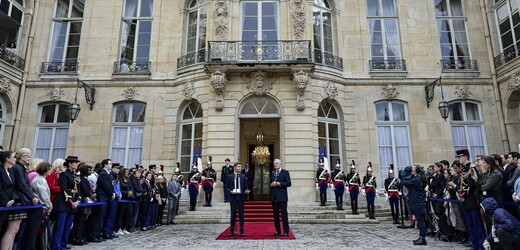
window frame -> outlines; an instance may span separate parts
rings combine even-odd
[[[250,0],[246,0],[244,1],[240,1],[240,23],[239,27],[240,35],[240,39],[242,42],[271,41],[275,40],[264,39],[263,39],[262,35],[263,29],[262,22],[263,14],[261,6],[265,3],[275,3],[276,7],[276,20],[275,18],[276,24],[276,35],[277,39],[276,40],[280,40],[280,5],[279,1],[275,0],[262,0],[258,1]],[[257,3],[257,31],[256,40],[248,41],[244,40],[243,36],[244,28],[244,21],[245,13],[244,5],[247,3]]]
[[[461,148],[467,148],[470,152],[470,156],[472,160],[476,159],[476,155],[472,153],[472,147],[481,147],[471,145],[468,127],[473,127],[480,126],[483,145],[484,151],[483,155],[487,155],[488,151],[487,141],[483,117],[482,107],[481,103],[477,101],[467,100],[454,100],[449,102],[450,108],[450,125],[452,137],[452,142],[454,151]],[[466,145],[454,145],[453,130],[453,126],[460,127],[464,127],[464,132],[466,141]],[[466,102],[477,105],[479,114],[479,120],[467,120]],[[455,103],[460,103],[462,108],[462,112],[463,120],[459,121],[453,120],[453,107]]]
[[[134,149],[138,147],[130,147],[130,135],[133,129],[141,129],[142,133],[142,143],[140,147],[141,151],[140,160],[139,164],[141,164],[142,160],[143,153],[144,137],[146,121],[146,112],[147,104],[143,102],[119,102],[113,104],[113,107],[111,119],[111,129],[109,158],[115,162],[119,161],[122,165],[124,166],[128,166],[129,154],[130,149]],[[122,149],[124,148],[125,152],[124,161],[120,161],[119,159],[115,159],[113,151],[114,150],[114,134],[116,128],[126,128],[126,141],[124,147],[115,147],[117,149]],[[143,122],[132,122],[133,112],[134,111],[133,106],[135,104],[139,104],[144,105],[144,113]],[[127,122],[116,122],[117,108],[120,105],[129,105],[128,110],[128,118]],[[135,163],[132,163],[132,167]]]
[[[329,1],[327,0],[315,0],[313,3],[312,8],[319,8],[320,19],[319,23],[321,34],[319,34],[321,46],[319,48],[314,44],[313,50],[319,49],[323,53],[329,53],[335,55],[337,49],[336,46],[337,46],[334,22],[335,21],[333,9]],[[324,10],[329,11],[331,20],[330,21],[331,36],[330,38],[332,42],[332,46],[329,51],[325,50],[325,38],[324,33],[325,33],[323,21],[321,21],[323,18],[323,14]],[[313,40],[316,35],[315,22],[313,15]],[[321,1],[321,5],[327,5],[323,2],[325,1],[330,7],[323,6],[316,4],[316,1]]]
[[[377,152],[380,165],[380,176],[382,181],[386,180],[389,164],[394,164],[394,172],[398,172],[400,169],[404,169],[407,166],[399,166],[397,163],[397,148],[402,146],[397,145],[396,141],[395,130],[396,127],[406,127],[407,131],[408,151],[408,156],[410,161],[407,165],[411,165],[413,162],[413,154],[412,150],[413,148],[410,127],[410,120],[408,107],[408,103],[403,101],[395,100],[394,101],[382,100],[374,103],[375,113],[375,117],[377,148]],[[378,127],[390,127],[390,133],[391,145],[381,145],[380,139],[378,133]],[[388,165],[383,165],[380,153],[380,147],[391,147],[392,153],[392,159]],[[405,116],[405,121],[394,121],[393,108],[394,103],[398,104],[403,105]],[[388,109],[389,121],[384,121],[378,120],[377,113],[377,104],[386,104]]]
[[[181,111],[179,115],[178,130],[178,143],[177,158],[180,164],[180,169],[181,173],[185,174],[190,172],[190,166],[192,162],[193,157],[197,148],[196,141],[200,139],[201,145],[197,145],[201,151],[203,140],[203,135],[204,131],[203,127],[204,111],[202,106],[200,102],[194,100],[185,104]],[[183,119],[185,112],[189,112],[188,110],[192,104],[197,105],[197,110],[193,113],[191,118],[187,119]],[[190,155],[183,155],[182,153],[183,141],[190,141]],[[183,127],[186,125],[191,125],[191,134],[189,139],[183,139]],[[195,138],[196,132],[196,127],[199,123],[201,131],[200,130],[201,138]],[[188,167],[183,165],[182,159],[188,157],[189,161]],[[201,116],[199,117],[196,116],[199,108],[201,112]]]
[[[133,62],[149,62],[151,57],[151,51],[153,27],[153,16],[155,8],[154,4],[155,4],[154,0],[150,0],[152,3],[150,12],[150,16],[141,16],[142,6],[143,0],[137,0],[136,12],[135,16],[125,16],[126,7],[128,0],[124,0],[123,5],[121,17],[119,46],[118,53],[118,61],[127,60],[131,59],[123,56],[126,52],[128,41],[128,36],[125,45],[122,44],[123,38],[123,34],[124,24],[127,22],[131,23],[136,20],[135,28],[134,39],[132,50],[134,51],[131,60]],[[147,60],[142,60],[137,58],[139,41],[139,35],[141,22],[150,21],[150,30],[149,37],[150,43],[148,46],[148,56]],[[128,33],[131,31],[131,25],[129,25]],[[129,36],[130,33],[126,35]]]
[[[71,104],[64,102],[57,102],[55,103],[48,103],[40,104],[38,108],[38,118],[37,127],[34,146],[33,150],[35,158],[38,157],[37,153],[39,148],[38,146],[39,136],[41,132],[40,129],[47,129],[52,128],[52,134],[50,143],[49,152],[46,158],[42,156],[42,159],[51,162],[56,159],[52,159],[53,154],[57,147],[55,147],[56,137],[56,131],[59,129],[67,129],[67,139],[69,134],[70,125],[69,121],[65,122],[58,122],[59,111],[60,105],[67,106]],[[54,104],[54,115],[52,123],[41,122],[44,107],[53,106]],[[68,140],[65,141],[63,159],[66,155]],[[46,147],[41,149],[47,149]]]
[[[452,38],[456,37],[455,36],[455,31],[453,21],[464,21],[464,32],[467,43],[468,52],[468,56],[462,56],[458,55],[458,51],[456,48],[458,43],[455,38],[451,43],[449,43],[451,47],[454,52],[453,59],[456,60],[464,60],[465,57],[468,60],[472,60],[472,56],[470,43],[467,25],[467,17],[465,4],[464,0],[460,0],[462,8],[462,16],[453,16],[451,9],[451,0],[439,0],[446,2],[447,12],[448,15],[444,16],[439,16],[435,15],[437,22],[437,26],[439,34],[439,40],[440,44],[441,56],[442,60],[450,59],[450,56],[443,55],[442,45],[443,45],[442,41],[440,40],[441,36],[441,32],[438,22],[444,20],[446,20],[449,26],[449,33]]]
[[[200,0],[192,0],[190,3],[196,2],[196,5],[190,8],[191,4],[187,8],[185,19],[185,25],[186,35],[184,39],[185,44],[185,48],[184,50],[185,54],[195,53],[207,50],[206,49],[207,43],[207,31],[208,11],[207,2],[200,3]],[[195,42],[194,51],[188,51],[189,45],[188,47],[190,36],[189,37],[190,18],[190,14],[196,12],[197,17],[195,23],[196,27]],[[205,26],[205,32],[202,34],[200,30],[201,26],[201,15],[205,13],[206,17],[203,26]],[[201,38],[204,37],[204,43],[201,47]],[[203,11],[203,13],[200,12]]]
[[[340,111],[337,106],[333,103],[324,99],[323,101],[319,103],[317,112],[318,132],[318,146],[320,147],[325,146],[326,154],[329,160],[329,165],[332,170],[336,163],[336,161],[332,159],[332,155],[336,159],[340,159],[341,162],[343,162],[344,157],[343,150],[344,139],[343,134],[342,117]],[[339,154],[331,154],[331,148],[330,144],[331,140],[336,140],[336,138],[331,138],[330,135],[331,133],[329,124],[333,124],[337,126],[337,131],[338,139],[337,137],[338,144],[338,148]],[[325,112],[322,105],[327,103],[330,105],[330,108],[326,115],[327,116],[320,116],[320,108]],[[319,134],[319,129],[320,123],[324,123],[325,129],[325,137],[321,137]],[[331,109],[332,109],[336,112],[337,118],[332,118],[328,117],[330,113]],[[320,145],[320,140],[324,139],[326,145]],[[341,169],[345,170],[344,169],[345,163],[341,163]]]
[[[50,41],[48,53],[47,57],[49,62],[64,63],[67,61],[68,51],[69,47],[75,47],[73,46],[69,46],[69,41],[71,34],[70,32],[72,23],[81,23],[81,26],[79,36],[79,42],[77,46],[77,56],[74,61],[76,64],[79,60],[79,50],[81,43],[81,30],[83,29],[83,25],[84,17],[72,17],[72,12],[75,0],[65,0],[69,2],[68,3],[67,17],[56,17],[57,7],[58,9],[59,0],[58,1],[54,1],[52,19],[52,24],[50,36]],[[56,61],[52,58],[53,56],[53,43],[55,35],[55,30],[57,23],[66,23],[67,28],[64,34],[65,36],[65,40],[63,44],[63,50],[60,61]],[[68,60],[73,59],[72,57]]]
[[[368,38],[370,50],[370,60],[384,60],[384,61],[391,60],[397,61],[399,60],[403,60],[402,42],[400,37],[399,16],[396,0],[390,0],[394,2],[393,3],[395,15],[393,16],[370,16],[369,11],[368,0],[364,1],[367,5],[367,19],[369,39]],[[398,41],[397,47],[398,49],[399,55],[394,57],[396,59],[388,59],[388,49],[391,45],[387,45],[387,38],[386,40],[387,32],[384,23],[385,20],[396,20],[396,34]],[[379,57],[374,57],[372,49],[372,33],[370,25],[370,21],[375,20],[379,20],[381,23],[381,43],[382,47],[383,55],[382,59]],[[376,0],[378,2],[378,6],[382,11],[383,7],[383,0]]]
[[[501,53],[505,53],[506,50],[517,47],[517,43],[520,43],[520,34],[517,35],[519,36],[517,39],[515,32],[515,27],[513,21],[513,15],[515,14],[520,15],[520,7],[517,2],[517,9],[514,11],[512,11],[510,2],[513,1],[518,1],[516,0],[505,0],[498,3],[496,3],[494,8],[495,16],[494,14],[496,25],[496,29],[498,36],[498,41],[500,52]],[[500,25],[501,23],[498,16],[498,11],[502,6],[507,5],[507,12],[508,16],[507,20],[508,20],[510,24],[510,28],[509,31],[511,32],[512,40],[512,45],[511,45],[506,48],[504,48],[502,40],[502,35],[503,35],[500,30]],[[520,22],[519,22],[516,27],[520,26]]]

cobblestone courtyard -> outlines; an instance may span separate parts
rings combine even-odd
[[[98,243],[91,243],[86,246],[72,248],[75,249],[180,249],[308,249],[321,249],[325,248],[342,249],[464,249],[461,244],[437,241],[427,236],[428,246],[414,247],[412,243],[418,236],[418,231],[414,229],[398,229],[393,225],[389,224],[369,225],[319,225],[299,224],[291,225],[291,229],[294,233],[296,240],[224,240],[216,241],[215,238],[228,226],[221,224],[193,225],[182,225],[179,224],[159,227],[153,231],[139,232],[129,235],[123,235],[116,239]]]

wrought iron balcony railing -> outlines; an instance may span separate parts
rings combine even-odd
[[[383,70],[387,70],[391,71],[395,70],[400,71],[405,71],[406,69],[406,65],[405,60],[369,60],[370,68],[370,70],[378,71]]]
[[[504,52],[498,55],[494,58],[495,68],[498,68],[506,64],[512,60],[520,56],[520,51],[515,47],[517,46],[512,46],[503,51]]]
[[[440,61],[442,66],[442,70],[445,71],[478,71],[478,67],[477,62],[476,60],[453,59],[444,59]]]
[[[342,70],[343,68],[343,59],[340,57],[328,52],[323,52],[319,50],[315,50],[314,53],[314,57],[315,63],[321,64]]]
[[[138,74],[149,73],[150,71],[151,62],[149,61],[136,61],[123,60],[115,62],[114,63],[114,73],[117,74]]]
[[[208,64],[276,64],[299,63],[312,63],[311,50],[311,42],[308,40],[281,40],[277,41],[210,41],[208,47]]]
[[[6,50],[2,48],[0,48],[0,60],[1,60],[21,70],[24,70],[25,60],[17,55]]]
[[[177,61],[177,67],[178,69],[186,67],[194,64],[206,62],[205,61],[206,54],[204,49],[196,52],[191,52],[185,55],[178,58]]]
[[[78,68],[79,64],[76,60],[71,62],[43,62],[41,66],[41,73],[74,73],[78,71]]]

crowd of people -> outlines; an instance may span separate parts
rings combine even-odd
[[[461,244],[472,249],[520,249],[520,177],[520,160],[520,155],[517,151],[502,155],[494,154],[487,156],[479,155],[474,162],[470,162],[470,152],[466,149],[460,149],[456,151],[457,159],[451,163],[445,160],[433,164],[424,169],[419,165],[410,166],[400,171],[398,179],[407,208],[412,216],[412,226],[418,227],[420,237],[412,243],[416,245],[427,245],[425,238],[429,231],[433,237],[446,241],[456,241]]]
[[[130,234],[138,230],[147,231],[166,224],[173,224],[179,207],[179,200],[185,183],[178,167],[168,182],[162,173],[162,169],[158,171],[156,165],[150,165],[148,169],[138,166],[126,168],[108,159],[103,160],[93,166],[80,161],[77,156],[69,156],[65,159],[56,159],[52,164],[39,159],[31,159],[31,150],[22,148],[15,151],[1,151],[0,162],[3,167],[0,171],[0,249],[66,249],[73,245],[84,245],[90,242],[100,242]],[[162,217],[167,208],[167,218]]]

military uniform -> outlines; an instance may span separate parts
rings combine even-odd
[[[204,206],[207,207],[211,207],[211,203],[212,197],[213,187],[216,180],[216,171],[212,168],[211,157],[212,156],[209,156],[209,160],[207,164],[207,168],[202,172],[202,181],[201,183],[205,193],[205,202]]]
[[[337,210],[344,210],[343,207],[343,197],[345,189],[346,177],[346,176],[342,170],[340,170],[341,166],[340,164],[340,160],[339,159],[337,160],[336,169],[331,174],[331,178],[333,182],[336,201]]]
[[[377,189],[376,177],[372,175],[372,169],[371,162],[369,162],[369,166],[367,168],[367,175],[363,177],[363,181],[364,195],[366,196],[368,213],[369,213],[369,219],[375,219],[374,213],[375,211],[375,198],[378,192]]]
[[[200,178],[201,180],[200,172],[198,172],[197,167],[198,166],[194,165],[188,177],[189,180],[188,189],[190,197],[190,207],[189,211],[195,211],[197,201],[197,197],[199,193],[199,188]]]
[[[221,182],[223,183],[223,187],[226,187],[227,177],[234,172],[233,167],[230,163],[229,157],[224,160],[226,161],[226,165],[222,166],[221,175]],[[224,202],[229,202],[230,195],[229,191],[226,190],[226,188],[223,188],[224,196]]]
[[[399,191],[400,181],[398,178],[394,177],[394,173],[393,164],[390,164],[390,168],[388,172],[388,176],[389,176],[385,181],[385,196],[387,200],[388,200],[390,204],[393,221],[393,224],[398,224],[399,212],[399,205],[400,195]]]
[[[348,188],[348,192],[350,196],[351,202],[352,215],[353,214],[358,214],[358,195],[360,191],[360,186],[361,182],[360,179],[359,174],[355,172],[355,164],[354,160],[352,160],[352,164],[350,168],[350,172],[346,177]]]
[[[321,162],[316,174],[316,182],[319,189],[321,206],[326,206],[327,197],[326,194],[328,184],[331,182],[330,172],[322,168],[324,167],[323,163],[323,158]]]

